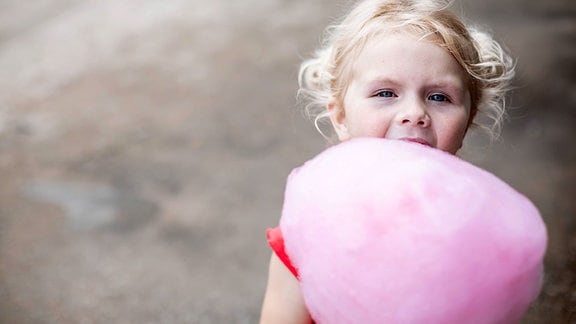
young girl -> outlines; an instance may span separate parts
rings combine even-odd
[[[414,142],[453,154],[459,150],[469,127],[482,127],[496,134],[504,114],[504,94],[514,73],[512,60],[489,35],[465,23],[449,9],[450,1],[432,0],[365,0],[359,2],[339,24],[330,29],[323,46],[312,59],[303,63],[300,72],[300,93],[310,99],[307,109],[315,119],[315,124],[322,134],[319,124],[324,118],[330,121],[339,141],[360,137],[374,137]],[[280,229],[276,228],[268,231],[269,242],[274,251],[270,260],[269,278],[261,315],[261,323],[309,323],[313,321],[304,303],[300,290],[297,273],[284,249]],[[474,122],[479,112],[492,119],[492,125],[480,125]]]

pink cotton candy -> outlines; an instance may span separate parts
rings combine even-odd
[[[301,290],[308,308],[316,323],[517,323],[540,290],[542,275],[542,265],[547,239],[545,226],[537,210],[529,200],[495,176],[452,155],[417,144],[379,139],[354,139],[328,149],[292,172],[288,180],[280,226],[283,233],[287,252],[300,274]]]

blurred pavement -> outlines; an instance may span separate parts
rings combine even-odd
[[[160,1],[144,0],[103,1],[89,0],[53,0],[28,1],[0,0],[0,255],[0,323],[256,323],[266,280],[269,252],[264,239],[264,229],[278,223],[285,178],[289,171],[326,147],[323,140],[296,107],[296,79],[299,62],[313,51],[325,26],[346,8],[345,2],[269,0]],[[526,323],[576,323],[576,4],[570,0],[505,0],[475,1],[462,1],[469,18],[491,28],[517,58],[519,71],[510,114],[501,142],[490,145],[483,136],[473,133],[461,155],[496,174],[529,197],[539,207],[549,227],[550,243],[543,294],[526,318]]]

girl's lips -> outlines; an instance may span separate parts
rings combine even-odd
[[[402,138],[399,140],[416,143],[430,147],[432,147],[432,145],[427,141],[421,138],[416,137],[412,138],[410,138],[406,137],[408,138]]]

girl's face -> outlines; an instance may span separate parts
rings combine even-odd
[[[342,101],[333,99],[327,105],[333,125],[340,140],[344,141],[356,137],[374,137],[412,141],[439,149],[454,154],[461,146],[469,123],[471,102],[467,82],[467,76],[464,71],[448,51],[428,41],[403,33],[393,33],[378,37],[368,42],[353,65],[349,85]]]

